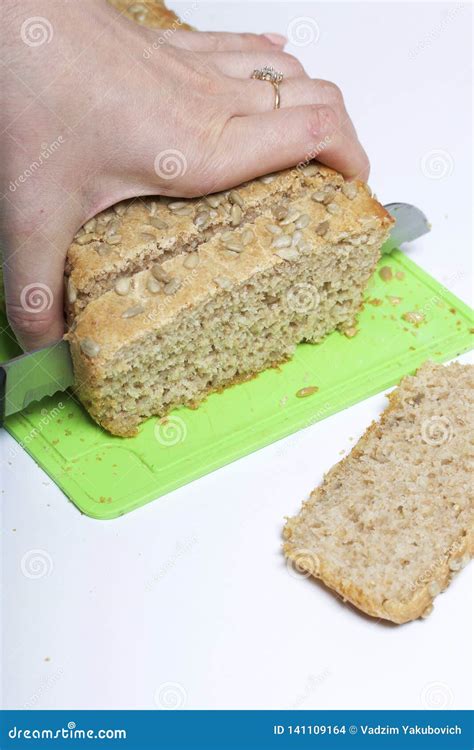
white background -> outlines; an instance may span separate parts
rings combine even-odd
[[[27,455],[19,450],[11,465],[3,463],[4,491],[2,502],[3,608],[3,705],[9,708],[156,708],[174,704],[189,708],[466,708],[470,707],[471,571],[466,569],[437,601],[431,618],[402,626],[377,623],[351,609],[317,583],[291,576],[280,553],[282,518],[295,513],[303,500],[385,405],[383,393],[212,474],[115,521],[99,522],[83,517]],[[432,233],[406,249],[417,262],[468,302],[471,277],[470,7],[444,4],[240,2],[200,3],[189,19],[199,29],[288,32],[289,28],[319,28],[318,41],[288,46],[313,76],[337,81],[372,161],[371,184],[382,202],[410,201],[424,209],[433,225]],[[34,580],[21,574],[21,558],[35,548],[43,551],[48,574]],[[0,446],[6,456],[13,439],[2,431]],[[170,3],[181,11],[192,3]]]

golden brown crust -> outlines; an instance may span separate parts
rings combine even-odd
[[[162,0],[140,0],[140,2],[133,2],[133,0],[108,0],[109,3],[126,16],[132,20],[149,28],[170,29],[177,28],[190,31],[193,28],[179,19],[175,13],[167,8]]]
[[[431,574],[428,581],[417,586],[408,601],[386,600],[381,603],[364,589],[355,585],[348,576],[342,577],[337,573],[328,560],[309,554],[305,556],[300,548],[293,545],[291,539],[298,526],[305,523],[300,514],[288,519],[283,531],[286,541],[283,546],[284,555],[298,565],[298,569],[307,572],[341,595],[344,601],[348,601],[368,615],[401,624],[417,619],[429,610],[436,595],[432,593],[434,583],[439,585],[439,593],[447,588],[453,575],[452,564],[461,560],[467,555],[474,556],[474,542],[472,529],[468,529],[466,535],[461,535],[448,546],[444,560],[436,564],[436,572]],[[306,506],[313,506],[323,498],[324,488],[330,478],[344,476],[353,459],[359,460],[364,454],[373,437],[378,438],[382,436],[392,413],[398,410],[401,402],[401,387],[388,394],[389,403],[378,421],[372,423],[349,453],[326,473],[320,486],[313,491],[309,499],[303,503],[302,511]],[[427,362],[418,371],[431,366],[438,367]],[[463,367],[456,363],[450,367]]]
[[[266,215],[247,225],[243,225],[233,231],[238,238],[247,227],[254,232],[255,240],[250,248],[239,254],[226,252],[219,234],[199,246],[198,254],[199,264],[192,271],[186,268],[186,253],[172,257],[161,264],[170,277],[180,280],[181,286],[173,296],[148,292],[147,283],[151,275],[149,270],[140,271],[133,276],[133,288],[129,294],[120,296],[111,290],[91,301],[76,319],[76,324],[68,339],[74,344],[86,337],[92,337],[101,347],[101,355],[94,360],[94,367],[100,366],[101,362],[114,356],[125,340],[129,342],[145,333],[167,325],[183,309],[195,305],[220,293],[219,285],[214,281],[223,275],[235,284],[243,283],[257,272],[285,262],[276,254],[271,242],[272,237],[266,228],[272,220]],[[310,218],[308,229],[304,230],[304,237],[311,241],[315,254],[322,253],[330,245],[334,248],[338,242],[342,243],[363,231],[365,227],[379,227],[388,232],[393,220],[377,210],[377,204],[368,196],[363,187],[359,187],[358,196],[351,201],[338,191],[332,201],[341,208],[337,215],[328,214],[324,204],[312,201],[310,196],[311,188],[294,204],[302,214],[307,214]],[[143,306],[143,313],[132,318],[122,318],[123,313],[134,305]],[[327,220],[329,227],[324,237],[314,234],[314,227]],[[176,217],[181,226],[184,219],[191,224],[189,217]],[[377,251],[374,255],[375,262],[378,256]]]

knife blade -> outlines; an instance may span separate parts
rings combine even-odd
[[[0,424],[4,422],[5,417],[22,410],[32,402],[41,400],[44,396],[51,396],[58,390],[63,391],[74,383],[74,375],[68,342],[60,341],[50,346],[18,356],[0,365]]]
[[[21,355],[0,365],[0,425],[2,425],[5,417],[22,410],[32,402],[66,389],[74,383],[74,375],[68,342],[62,341],[42,349]],[[382,253],[388,253],[402,243],[411,241],[430,231],[430,225],[421,210],[412,205],[404,203],[391,203],[384,207],[395,220],[390,236],[382,248]]]
[[[395,220],[389,237],[382,247],[382,253],[389,253],[394,249],[399,247],[402,243],[409,242],[422,236],[430,231],[431,227],[426,217],[421,210],[410,204],[397,202],[384,205],[384,207]]]

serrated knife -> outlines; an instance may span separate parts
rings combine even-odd
[[[53,395],[56,391],[63,391],[73,384],[74,376],[69,346],[64,340],[47,347],[18,356],[0,365],[0,426],[5,418],[26,408],[31,402],[40,400],[44,397]],[[411,241],[429,232],[430,226],[424,214],[417,207],[404,203],[390,203],[385,208],[395,220],[390,236],[382,249],[382,253],[388,253],[405,242]]]

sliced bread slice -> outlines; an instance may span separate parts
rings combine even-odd
[[[433,599],[448,586],[451,579],[470,559],[473,553],[472,514],[473,485],[471,472],[474,440],[472,420],[474,393],[473,366],[456,363],[447,366],[426,362],[415,375],[404,378],[398,388],[389,395],[389,405],[378,422],[372,424],[347,457],[333,467],[296,516],[288,520],[284,532],[284,552],[298,570],[313,575],[367,614],[401,624],[431,613]]]

